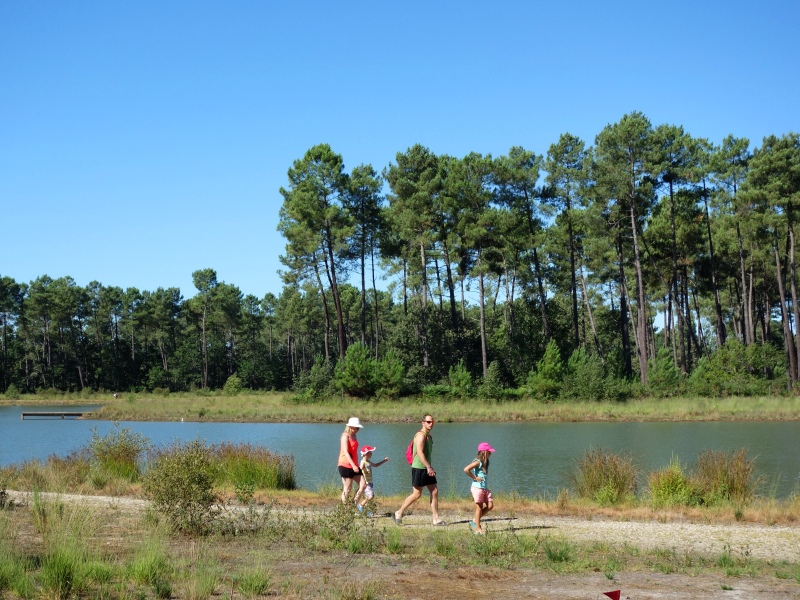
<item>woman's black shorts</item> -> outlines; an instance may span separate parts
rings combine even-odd
[[[353,469],[348,467],[338,466],[338,470],[341,477],[347,479],[353,479],[360,476],[360,472],[356,473]]]
[[[424,487],[429,485],[433,485],[437,484],[437,480],[435,476],[431,476],[427,474],[427,469],[423,468],[412,468],[412,487]]]

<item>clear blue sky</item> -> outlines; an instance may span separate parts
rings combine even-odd
[[[800,130],[800,1],[708,2],[447,2],[81,1],[4,0],[0,10],[0,274],[26,283],[42,275],[148,290],[176,285],[187,298],[195,294],[190,273],[210,266],[220,279],[258,297],[281,291],[278,257],[285,243],[276,230],[287,168],[311,146],[324,141],[344,157],[346,169],[369,162],[380,171],[410,146],[419,142],[437,153],[462,156],[471,151],[501,155],[517,144],[544,155],[561,133],[572,132],[591,144],[602,127],[637,109],[655,124],[672,123],[718,144],[729,132],[759,146],[763,136]]]

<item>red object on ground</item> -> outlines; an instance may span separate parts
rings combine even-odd
[[[606,592],[602,593],[607,596],[612,600],[619,600],[620,598],[620,590],[616,590],[614,591]]]

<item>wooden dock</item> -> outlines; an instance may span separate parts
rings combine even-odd
[[[28,418],[57,418],[64,419],[79,418],[91,413],[88,412],[61,411],[38,411],[34,412],[21,412],[21,420]]]

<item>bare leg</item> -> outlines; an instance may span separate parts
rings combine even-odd
[[[398,519],[402,518],[404,511],[420,498],[422,491],[422,487],[413,487],[411,494],[404,500],[399,510],[395,512],[394,517]]]
[[[483,509],[481,504],[476,503],[475,508],[475,512],[473,520],[475,524],[476,531],[481,531],[481,524],[480,520],[483,515]]]
[[[354,502],[359,505],[359,499],[363,493],[363,492],[366,487],[366,480],[363,476],[357,475],[354,479],[354,481],[358,481],[359,484],[358,489],[354,497]]]
[[[353,479],[342,477],[343,490],[341,496],[342,503],[346,503],[350,493],[353,481]]]
[[[430,493],[430,501],[432,517],[432,522],[435,524],[439,522],[438,503],[438,486],[434,484],[427,486]]]

